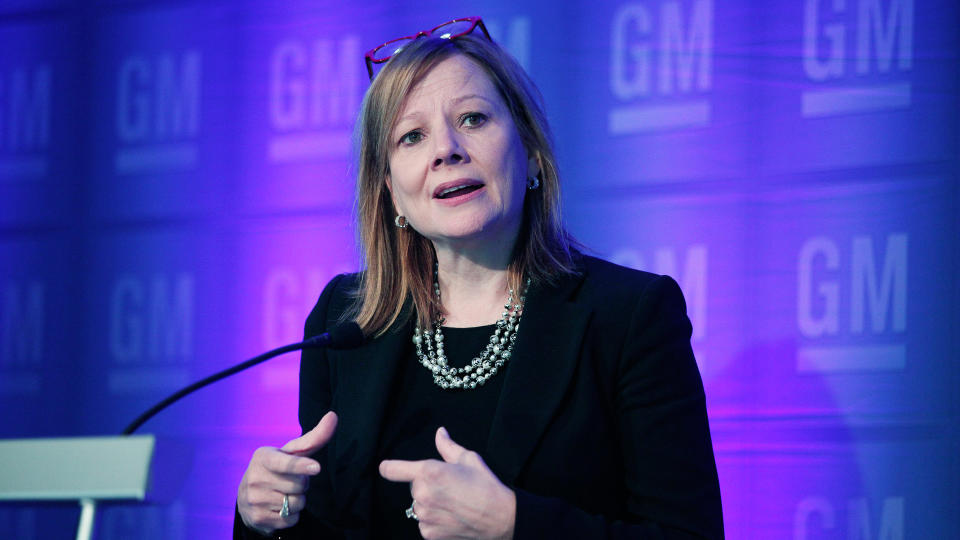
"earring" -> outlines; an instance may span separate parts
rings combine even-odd
[[[397,215],[394,221],[397,228],[403,229],[407,228],[408,224],[407,220],[405,216],[399,215]]]
[[[540,187],[540,179],[535,176],[529,176],[527,182],[527,190],[534,190]]]

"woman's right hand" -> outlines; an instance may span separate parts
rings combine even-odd
[[[288,442],[282,448],[260,447],[254,452],[238,489],[238,509],[243,522],[249,527],[267,536],[276,530],[291,527],[299,521],[299,514],[306,504],[305,493],[311,476],[320,472],[320,464],[315,460],[305,456],[312,454],[326,445],[335,431],[338,418],[332,410],[326,414],[312,430],[299,437]],[[279,516],[285,493],[288,498],[289,515],[285,517]]]

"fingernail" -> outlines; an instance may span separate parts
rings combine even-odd
[[[320,465],[317,463],[313,463],[308,466],[308,474],[312,474],[311,475],[319,473],[321,469]]]
[[[449,437],[449,433],[447,432],[446,428],[441,426],[438,430],[443,436],[448,437]]]

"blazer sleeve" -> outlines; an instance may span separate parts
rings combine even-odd
[[[310,479],[310,485],[307,492],[307,507],[301,512],[299,521],[295,526],[275,531],[271,537],[265,537],[245,525],[237,510],[235,515],[233,536],[235,540],[261,540],[271,538],[276,540],[323,539],[339,539],[344,536],[324,517],[333,515],[327,451],[326,447],[311,456],[321,464],[321,472]],[[327,360],[325,348],[310,348],[302,350],[299,389],[299,419],[303,434],[312,429],[330,408],[332,397],[330,384],[332,367]],[[305,338],[323,333],[339,312],[331,306],[346,297],[346,293],[340,290],[348,279],[342,274],[333,278],[324,289],[305,323]]]
[[[719,486],[707,418],[703,386],[690,344],[691,330],[681,289],[670,277],[658,276],[646,286],[629,320],[628,333],[618,362],[615,410],[627,490],[626,519],[617,521],[588,513],[562,500],[517,490],[517,513],[514,538],[520,540],[531,538],[687,539],[711,539],[724,538]]]

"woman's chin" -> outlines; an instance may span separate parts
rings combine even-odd
[[[484,233],[483,229],[460,229],[445,231],[436,238],[437,241],[448,244],[482,243],[486,241],[494,242],[496,240],[489,237],[490,235]]]
[[[435,244],[439,243],[451,246],[457,246],[488,249],[500,246],[508,250],[512,249],[517,230],[510,234],[506,229],[488,224],[480,225],[459,227],[445,230],[433,240]]]

